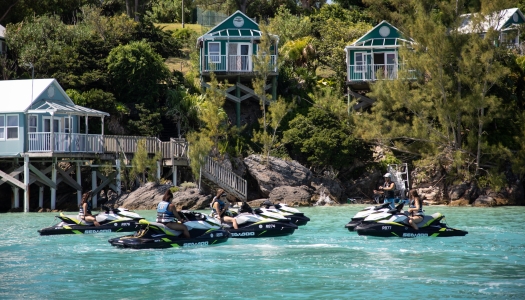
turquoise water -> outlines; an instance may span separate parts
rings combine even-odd
[[[354,299],[358,298],[423,299],[525,299],[525,207],[481,208],[427,207],[427,213],[443,212],[450,226],[470,232],[466,237],[405,239],[361,237],[343,227],[363,205],[350,205],[338,207],[313,207],[300,209],[313,220],[288,237],[255,239],[232,239],[221,245],[197,248],[146,250],[119,249],[111,246],[106,240],[123,234],[40,236],[36,230],[54,224],[54,213],[0,214],[0,299],[173,299],[177,298],[208,299],[224,298],[235,299],[300,299]],[[149,220],[154,218],[154,211],[137,211]]]

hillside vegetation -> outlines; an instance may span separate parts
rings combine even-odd
[[[223,93],[202,92],[199,83],[197,38],[209,28],[190,23],[194,5],[206,5],[198,1],[184,5],[185,29],[181,25],[181,2],[157,0],[126,8],[125,1],[59,1],[43,0],[36,6],[34,0],[0,2],[0,11],[6,12],[0,21],[5,23],[8,52],[0,58],[0,71],[3,80],[31,78],[31,70],[23,66],[30,62],[34,65],[34,78],[56,78],[75,103],[111,113],[105,132],[114,134],[161,136],[169,129],[176,128],[195,145],[193,155],[228,155],[236,157],[256,153],[297,160],[319,174],[346,181],[371,168],[383,168],[390,162],[408,162],[420,171],[417,181],[437,170],[446,174],[442,179],[448,183],[473,182],[482,187],[502,188],[511,181],[522,180],[525,173],[525,59],[519,51],[500,47],[492,41],[501,33],[491,31],[484,40],[478,35],[458,34],[455,30],[465,13],[485,14],[518,5],[523,10],[525,1],[489,0],[456,1],[452,0],[421,1],[417,0],[339,0],[330,6],[321,2],[320,9],[305,3],[299,7],[293,2],[284,4],[262,1],[246,1],[244,8],[229,2],[213,8],[226,13],[245,8],[246,15],[257,19],[263,32],[279,35],[279,74],[276,100],[262,91],[267,78],[263,71],[252,84],[262,101],[258,119],[237,128],[229,123],[235,116],[229,115]],[[376,99],[376,104],[366,111],[353,111],[347,97],[345,48],[383,20],[387,20],[417,42],[412,49],[401,48],[401,56],[417,76],[416,80],[381,80],[372,85],[369,96]],[[219,91],[227,86],[215,81],[211,84]],[[374,156],[372,149],[381,149],[381,160]],[[266,47],[263,39],[259,49]]]

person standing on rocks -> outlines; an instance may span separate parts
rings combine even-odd
[[[234,229],[238,229],[238,225],[236,219],[232,217],[224,215],[228,209],[230,204],[227,199],[227,195],[223,189],[218,189],[216,196],[213,199],[211,204],[213,217],[217,218],[222,222],[229,222],[233,224]]]
[[[165,193],[162,200],[157,207],[157,215],[156,222],[166,225],[168,228],[179,231],[182,231],[185,238],[190,238],[189,232],[186,226],[177,222],[177,220],[182,220],[182,219],[176,210],[175,206],[171,202],[174,198],[172,193],[169,188]]]
[[[93,192],[89,191],[85,193],[82,196],[81,204],[79,206],[79,218],[85,221],[86,222],[92,222],[96,227],[100,226],[100,225],[97,221],[95,216],[93,216],[91,211],[92,207],[92,202],[87,200],[91,199],[92,193]]]

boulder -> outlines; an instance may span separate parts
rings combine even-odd
[[[160,201],[162,201],[163,196],[167,189],[171,187],[169,184],[157,184],[150,182],[130,193],[122,195],[114,201],[109,201],[107,205],[115,207],[123,207],[132,210],[151,210],[155,209]],[[178,210],[187,209],[195,210],[208,208],[212,198],[210,195],[204,195],[199,192],[198,188],[188,188],[186,189],[182,189],[174,193],[174,198],[172,202],[177,208]]]
[[[343,187],[339,181],[324,177],[314,177],[312,180],[311,185],[315,190],[315,194],[320,195],[322,194],[329,197],[334,200],[340,202],[343,192]]]
[[[469,185],[466,184],[463,184],[459,185],[451,186],[449,189],[448,195],[450,200],[457,200],[461,198],[469,188]]]
[[[382,183],[382,175],[379,170],[375,170],[371,172],[366,172],[357,179],[351,179],[346,181],[344,185],[344,198],[355,198],[359,199],[364,197],[372,199],[373,197],[373,190],[378,188]]]
[[[174,198],[172,203],[176,206],[177,210],[183,210],[187,209],[192,210],[204,209],[208,209],[211,202],[213,198],[211,195],[205,195],[201,194],[198,188],[190,188],[183,191],[179,191],[174,194]]]
[[[288,186],[282,186],[274,188],[269,195],[269,200],[274,203],[284,203],[290,206],[309,206],[311,202],[313,192],[313,189],[303,185],[304,186],[294,186],[296,187]]]
[[[472,204],[473,206],[484,207],[491,207],[496,205],[496,202],[494,198],[490,196],[479,196]]]
[[[262,197],[269,197],[271,192],[276,188],[281,186],[296,187],[304,185],[309,185],[312,177],[311,171],[295,161],[287,161],[273,157],[269,157],[268,165],[263,163],[263,156],[259,155],[250,155],[244,159],[244,162],[250,175],[257,181]]]
[[[470,202],[469,201],[468,199],[457,199],[459,200],[454,200],[449,203],[449,206],[468,206]]]

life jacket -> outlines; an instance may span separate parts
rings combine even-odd
[[[423,203],[424,202],[420,201],[420,206],[418,210],[419,211],[413,212],[413,216],[424,216],[423,207]],[[409,208],[416,208],[415,201],[416,200],[411,200],[409,206]]]
[[[91,208],[92,210],[92,204],[91,202],[87,202],[87,212],[84,212],[83,206],[81,203],[79,206],[79,216],[82,220],[87,215],[92,215]]]
[[[385,192],[384,194],[386,199],[391,199],[395,198],[395,183],[391,181],[390,182],[386,182],[385,180],[384,187],[385,187],[389,188],[391,182],[392,183],[394,184],[394,189],[390,190],[385,190]]]
[[[172,212],[168,210],[169,208],[170,202],[168,201],[162,201],[158,204],[157,209],[157,215],[156,222],[163,223],[175,222],[175,216]]]
[[[220,213],[216,211],[214,207],[214,203],[217,202],[219,203],[219,210],[222,210],[225,206],[225,202],[224,202],[218,197],[214,197],[210,205],[212,210],[212,214],[218,214]]]

